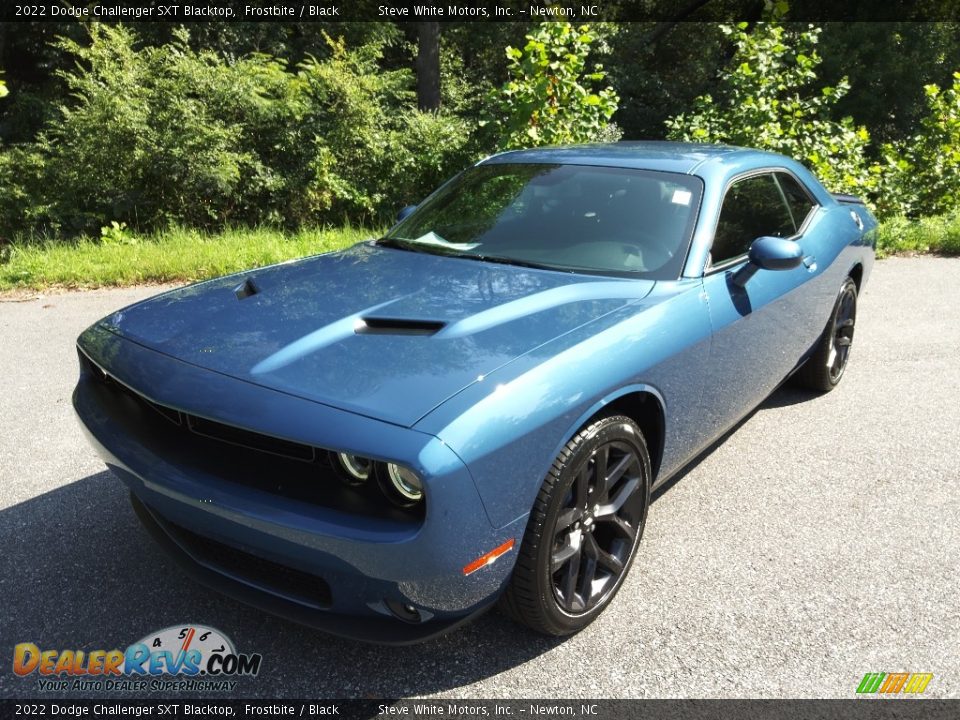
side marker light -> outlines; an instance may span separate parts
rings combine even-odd
[[[463,569],[463,574],[466,576],[484,567],[493,563],[496,559],[510,551],[515,546],[515,539],[512,538],[496,548],[481,556],[467,565]]]

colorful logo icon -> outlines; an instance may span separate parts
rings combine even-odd
[[[856,690],[857,694],[879,694],[890,695],[902,693],[907,694],[922,694],[933,677],[933,673],[879,673],[867,673],[864,677]]]

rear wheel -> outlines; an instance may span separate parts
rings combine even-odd
[[[857,288],[855,283],[849,276],[843,284],[835,304],[834,309],[814,352],[797,372],[795,378],[801,384],[811,389],[826,393],[835,388],[843,376],[849,357],[854,335],[857,305]]]
[[[643,532],[650,496],[650,462],[646,444],[638,426],[626,416],[613,416],[596,421],[577,434],[560,453],[544,481],[534,505],[512,577],[500,605],[514,619],[539,632],[556,636],[577,632],[594,620],[612,600],[627,575]]]

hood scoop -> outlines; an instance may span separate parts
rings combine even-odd
[[[235,287],[233,291],[239,301],[254,295],[259,294],[259,289],[251,278],[247,278],[239,286]]]
[[[446,323],[438,321],[397,318],[381,318],[365,317],[357,320],[354,326],[354,333],[364,335],[420,335],[429,336],[435,334],[445,327]]]

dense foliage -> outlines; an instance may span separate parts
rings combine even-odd
[[[954,73],[952,86],[945,89],[933,84],[924,86],[928,113],[920,120],[919,131],[906,142],[884,146],[888,156],[892,158],[897,174],[893,190],[900,190],[897,209],[912,215],[918,215],[946,213],[960,209],[960,72]]]
[[[0,236],[93,237],[109,242],[173,226],[210,229],[263,224],[286,228],[387,222],[401,205],[419,201],[436,185],[469,162],[499,149],[544,144],[670,137],[768,147],[804,160],[833,189],[863,193],[884,217],[954,214],[960,201],[960,34],[950,23],[829,23],[822,28],[788,23],[779,15],[736,25],[717,23],[654,23],[574,25],[563,22],[442,25],[440,57],[442,105],[438,112],[418,112],[415,91],[416,23],[190,25],[29,24],[0,27]]]
[[[611,86],[594,91],[592,85],[606,79],[602,66],[598,64],[588,71],[588,61],[591,45],[598,39],[589,26],[575,27],[570,23],[544,23],[528,36],[523,50],[508,46],[506,50],[510,79],[490,98],[493,109],[493,144],[500,150],[547,145],[556,145],[618,139],[620,133],[608,123],[616,111],[619,98]]]
[[[735,48],[732,59],[719,75],[719,98],[707,94],[696,97],[691,112],[678,115],[667,122],[669,138],[679,140],[722,143],[767,149],[804,161],[832,191],[862,194],[873,190],[875,178],[867,167],[865,152],[870,137],[865,127],[855,125],[849,117],[833,119],[831,110],[850,88],[845,77],[834,87],[816,88],[816,69],[821,61],[816,49],[820,31],[812,26],[799,31],[791,31],[777,23],[761,23],[751,30],[745,22],[735,26],[721,25],[721,31],[732,38]]]
[[[465,147],[471,136],[470,122],[450,114],[423,114],[412,107],[410,70],[381,70],[382,45],[374,42],[349,51],[342,40],[327,39],[328,51],[323,61],[309,56],[293,69],[273,56],[256,53],[232,61],[209,50],[194,50],[184,29],[163,45],[137,47],[135,34],[127,27],[91,25],[88,45],[61,38],[57,46],[78,60],[75,68],[58,72],[69,95],[35,140],[0,153],[0,180],[6,191],[0,201],[0,222],[7,233],[26,229],[66,236],[94,232],[114,220],[138,228],[163,227],[174,223],[197,227],[266,223],[291,226],[374,218],[381,207],[415,201],[467,159]]]

